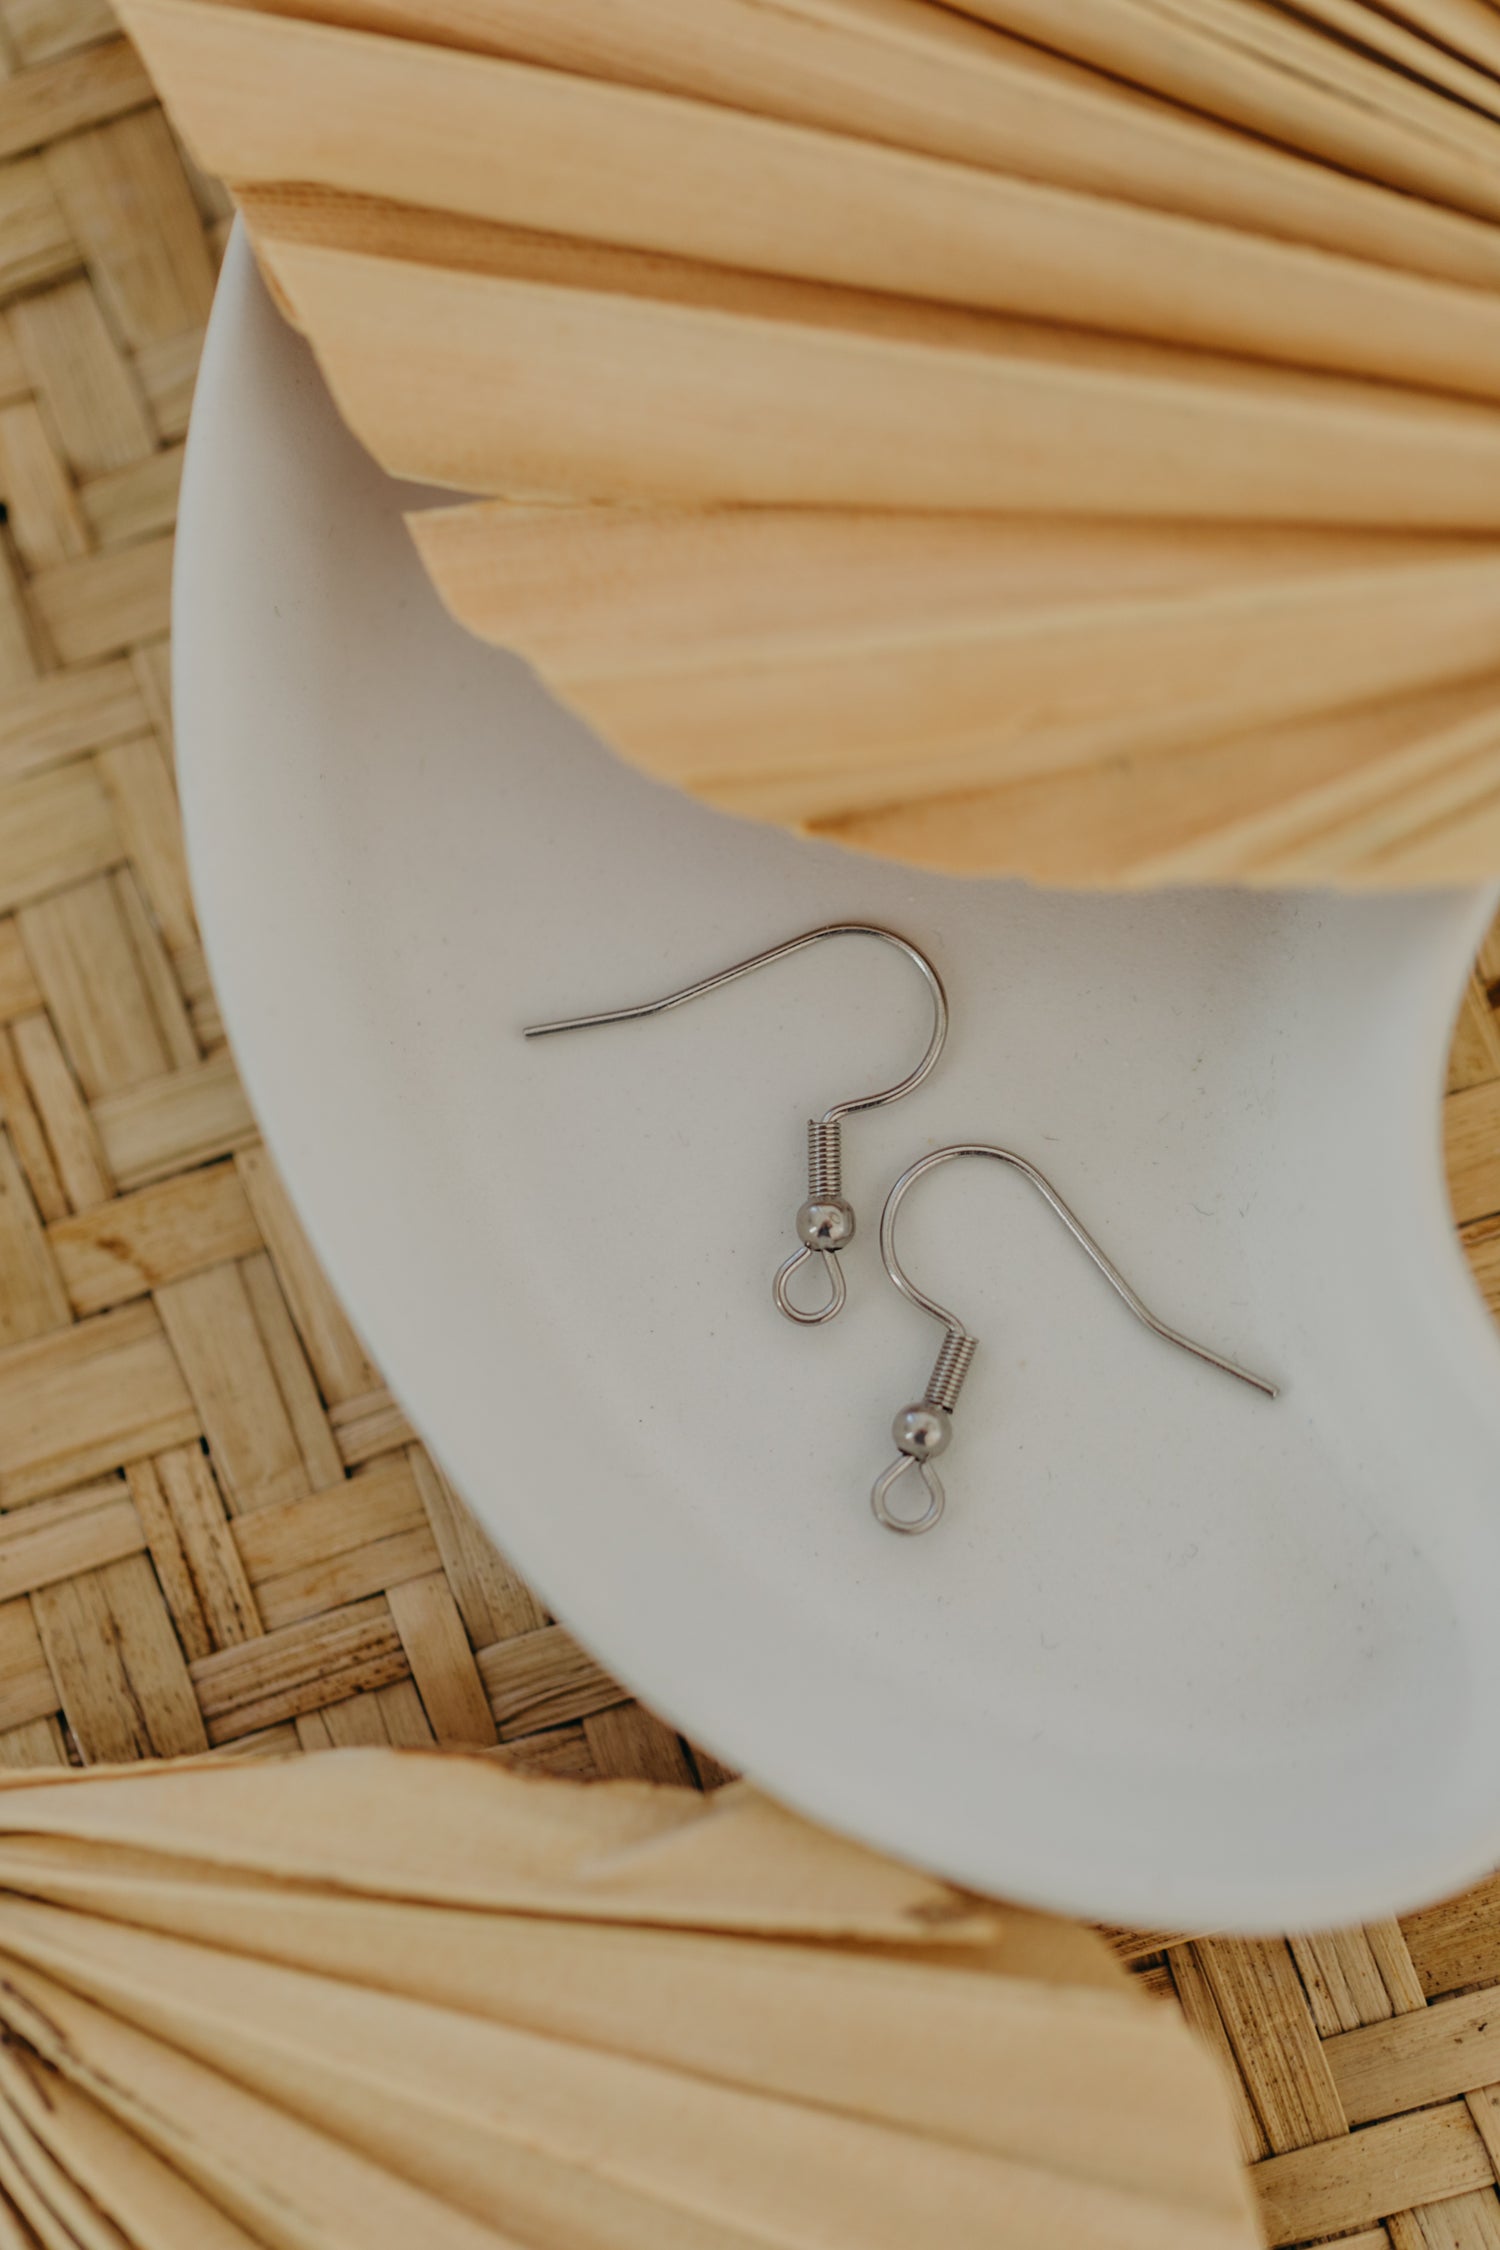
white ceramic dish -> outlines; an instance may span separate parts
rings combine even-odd
[[[403,503],[340,429],[304,349],[279,325],[236,243],[213,320],[190,444],[177,587],[177,692],[188,835],[212,963],[251,1094],[319,1249],[392,1381],[479,1512],[549,1602],[625,1681],[726,1759],[824,1819],[971,1882],[1070,1911],[1141,1922],[1284,1927],[1369,1917],[1462,1883],[1500,1856],[1500,1352],[1451,1238],[1438,1161],[1438,1085],[1453,1001],[1490,902],[1476,893],[1365,902],[1310,896],[1087,897],[911,874],[721,818],[631,775],[550,702],[517,663],[473,645],[442,617],[403,535]],[[811,1333],[778,1320],[767,1287],[800,1195],[803,1119],[906,1065],[924,1035],[917,980],[881,948],[828,945],[655,1023],[527,1046],[524,1020],[647,997],[813,922],[880,918],[930,946],[950,983],[955,1030],[940,1074],[911,1102],[850,1123],[847,1170],[863,1218],[843,1320]],[[1272,1405],[1137,1330],[1023,1184],[997,1167],[951,1166],[912,1197],[902,1243],[916,1277],[962,1310],[983,1341],[948,1466],[949,1518],[921,1542],[881,1533],[866,1503],[895,1408],[921,1387],[937,1332],[880,1277],[874,1227],[885,1185],[913,1155],[952,1138],[1003,1139],[1042,1165],[1161,1315],[1286,1384]]]

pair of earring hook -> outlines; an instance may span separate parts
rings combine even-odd
[[[969,1156],[992,1159],[1013,1167],[1034,1186],[1136,1319],[1164,1340],[1274,1399],[1277,1386],[1170,1327],[1153,1314],[1039,1169],[1014,1152],[991,1144],[963,1143],[933,1151],[910,1166],[893,1185],[882,1213],[880,1251],[889,1279],[904,1296],[944,1327],[944,1337],[922,1398],[900,1410],[891,1425],[898,1456],[871,1488],[872,1511],[885,1528],[908,1537],[931,1531],[943,1514],[947,1496],[933,1463],[952,1441],[952,1415],[978,1344],[959,1318],[915,1286],[895,1253],[895,1224],[902,1202],[916,1181],[940,1165]],[[842,1310],[847,1292],[838,1254],[855,1235],[855,1211],[842,1192],[842,1122],[846,1117],[900,1100],[924,1083],[942,1053],[948,1030],[948,1003],[942,980],[929,958],[914,943],[879,925],[849,922],[821,925],[672,993],[646,1003],[528,1026],[528,1038],[639,1020],[672,1010],[827,939],[848,936],[875,938],[902,953],[923,976],[933,1006],[933,1024],[927,1047],[914,1069],[892,1086],[834,1104],[808,1124],[808,1194],[795,1219],[800,1246],[779,1268],[773,1280],[773,1299],[784,1316],[802,1325],[820,1325]],[[787,1286],[804,1263],[821,1256],[830,1285],[827,1300],[811,1311],[794,1305]],[[916,1477],[925,1489],[925,1505],[918,1515],[904,1516],[892,1509],[892,1498],[905,1478]]]

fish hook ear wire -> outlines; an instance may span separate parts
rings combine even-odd
[[[873,938],[895,948],[909,960],[925,981],[932,1004],[933,1024],[926,1050],[913,1070],[892,1086],[834,1104],[808,1123],[808,1193],[795,1222],[800,1247],[787,1258],[773,1278],[773,1299],[781,1314],[800,1325],[818,1325],[838,1315],[848,1294],[838,1255],[855,1235],[855,1211],[842,1192],[842,1125],[844,1118],[903,1099],[925,1082],[943,1051],[948,1029],[948,1001],[942,981],[931,960],[913,943],[883,926],[849,922],[819,926],[661,998],[634,1006],[528,1026],[524,1036],[532,1038],[642,1019],[667,1012],[825,940],[849,936]],[[822,1258],[829,1286],[827,1299],[814,1309],[801,1309],[791,1298],[788,1287],[796,1271],[814,1258]]]
[[[952,1414],[978,1345],[959,1318],[917,1288],[901,1265],[895,1249],[895,1223],[901,1204],[912,1185],[928,1171],[958,1158],[981,1157],[997,1160],[1018,1170],[1039,1192],[1133,1315],[1155,1334],[1271,1398],[1278,1397],[1278,1386],[1169,1327],[1150,1311],[1041,1172],[1017,1153],[989,1144],[956,1144],[930,1153],[911,1165],[892,1186],[882,1213],[879,1245],[888,1277],[901,1293],[944,1327],[944,1339],[922,1398],[900,1410],[891,1425],[898,1456],[876,1481],[870,1494],[874,1517],[887,1529],[909,1537],[931,1531],[944,1513],[946,1494],[932,1462],[948,1449],[952,1435]],[[891,1506],[892,1495],[907,1476],[919,1479],[926,1491],[926,1506],[918,1516],[901,1517]]]

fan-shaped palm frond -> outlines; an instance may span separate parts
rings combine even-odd
[[[1500,754],[1485,723],[1500,656],[1486,594],[1500,557],[1500,18],[1480,0],[808,0],[610,0],[126,0],[127,19],[202,162],[233,184],[276,293],[308,335],[348,422],[388,469],[482,499],[413,525],[424,562],[459,620],[522,653],[629,758],[723,807],[940,867],[1096,882],[1466,880],[1500,866]]]

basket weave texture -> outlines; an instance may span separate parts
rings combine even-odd
[[[218,1746],[248,1756],[381,1742],[480,1744],[560,1773],[638,1775],[711,1786],[719,1771],[624,1693],[542,1610],[484,1537],[407,1425],[311,1257],[240,1088],[204,970],[178,830],[166,681],[170,547],[182,438],[228,205],[186,162],[103,0],[0,0],[0,799],[0,1764],[19,1766],[180,1756]],[[1221,2054],[1239,2089],[1243,2142],[1277,2244],[1343,2236],[1367,2250],[1500,2250],[1500,1878],[1464,1899],[1394,1923],[1329,1937],[1247,1942],[1132,1933],[1117,1941],[1164,2004],[1181,2006]],[[1480,958],[1455,1041],[1447,1117],[1454,1206],[1482,1287],[1500,1301],[1500,934]]]

